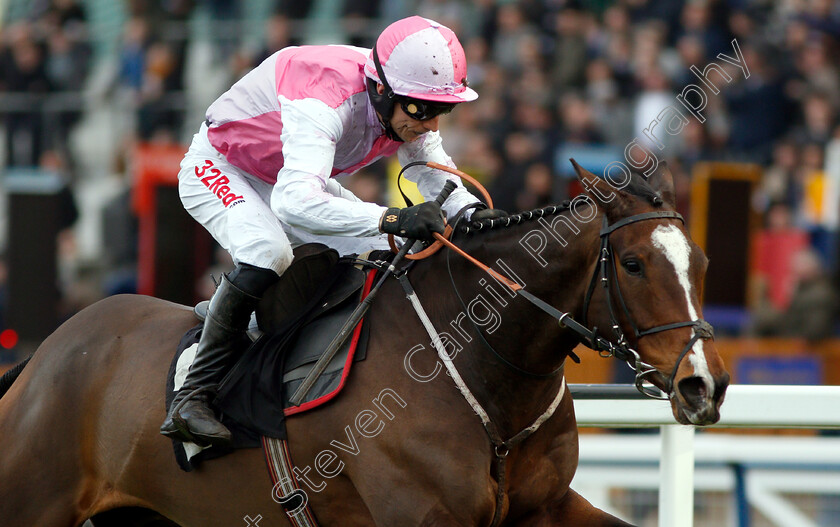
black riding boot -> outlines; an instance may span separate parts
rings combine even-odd
[[[224,375],[247,327],[250,318],[264,290],[278,278],[273,271],[247,266],[245,274],[240,266],[229,276],[224,276],[210,303],[195,358],[182,387],[173,401],[168,415],[160,429],[163,435],[177,440],[193,442],[200,445],[228,445],[231,441],[231,433],[216,417],[209,406]],[[258,293],[252,294],[242,289]]]

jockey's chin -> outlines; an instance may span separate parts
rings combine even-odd
[[[401,139],[405,142],[411,142],[415,141],[428,131],[425,130],[421,131],[406,129],[401,131],[397,132]]]
[[[440,115],[421,121],[409,117],[402,109],[399,105],[395,105],[394,111],[390,124],[395,133],[405,142],[412,142],[416,140],[424,134],[430,131],[437,131],[439,128]]]

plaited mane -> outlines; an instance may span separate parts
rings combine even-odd
[[[569,210],[571,204],[571,200],[566,200],[558,205],[550,205],[546,207],[512,214],[505,218],[489,219],[471,222],[467,225],[461,226],[459,231],[466,234],[518,225],[522,222],[553,215]],[[650,185],[645,178],[636,173],[632,173],[631,180],[622,190],[630,194],[643,199],[658,207],[663,204],[662,198]]]

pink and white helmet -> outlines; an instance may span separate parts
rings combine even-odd
[[[479,95],[467,85],[467,65],[464,51],[457,37],[451,29],[432,20],[415,15],[392,23],[380,35],[365,65],[365,76],[391,88],[395,94],[423,100],[445,103],[457,103],[475,100]],[[379,78],[373,56],[375,50],[385,77],[385,83]]]

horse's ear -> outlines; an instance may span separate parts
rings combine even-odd
[[[653,189],[659,194],[667,205],[674,209],[676,203],[673,177],[665,161],[661,161],[654,173],[648,177],[648,182]]]
[[[625,192],[614,187],[603,179],[598,177],[579,165],[572,157],[570,161],[573,166],[586,194],[601,206],[610,214],[620,213],[624,206],[629,201],[629,195]]]

